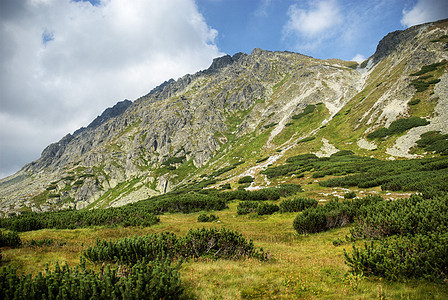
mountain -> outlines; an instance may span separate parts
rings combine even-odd
[[[448,76],[447,72],[448,48],[448,19],[390,33],[381,40],[374,54],[361,64],[335,59],[321,60],[291,52],[273,52],[255,49],[249,54],[239,53],[214,59],[210,67],[206,70],[174,80],[169,80],[133,102],[126,100],[106,110],[89,125],[45,148],[39,159],[25,166],[17,174],[1,180],[0,211],[4,214],[26,210],[41,211],[71,208],[75,209],[116,206],[137,201],[207,179],[213,180],[214,186],[235,182],[241,177],[250,175],[256,178],[250,189],[272,184],[260,171],[273,164],[281,164],[289,157],[303,153],[314,153],[318,156],[328,156],[341,150],[349,150],[360,155],[384,159],[412,158],[434,154],[415,147],[422,134],[431,131],[448,132]]]

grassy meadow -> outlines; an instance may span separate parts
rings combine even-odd
[[[197,258],[185,261],[180,270],[181,278],[186,290],[184,297],[200,299],[379,299],[446,299],[448,295],[448,284],[433,283],[423,280],[413,280],[397,282],[392,282],[381,279],[348,274],[348,268],[344,262],[344,249],[351,251],[352,245],[348,241],[338,246],[333,246],[333,241],[340,239],[345,240],[345,236],[349,234],[349,226],[320,233],[300,235],[294,231],[292,224],[297,213],[275,213],[271,215],[261,216],[255,214],[237,215],[236,210],[238,201],[232,201],[226,210],[212,212],[220,219],[210,223],[198,223],[197,218],[201,212],[182,214],[176,213],[161,215],[159,223],[150,227],[97,227],[68,230],[45,229],[20,233],[22,246],[18,248],[2,248],[2,266],[9,265],[15,266],[22,272],[34,274],[44,269],[47,264],[51,267],[57,262],[72,265],[78,264],[82,251],[99,239],[110,239],[168,231],[182,236],[191,229],[204,227],[225,228],[238,231],[245,237],[254,241],[255,245],[269,252],[270,260],[262,261],[252,258],[233,260]],[[32,246],[28,243],[33,240],[37,241],[52,238],[53,244],[49,246]],[[100,269],[100,264],[87,263],[94,269]]]

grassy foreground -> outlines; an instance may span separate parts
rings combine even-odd
[[[197,259],[184,262],[181,269],[181,277],[190,298],[202,299],[381,299],[448,299],[448,283],[437,284],[421,280],[416,280],[401,282],[390,282],[377,278],[366,277],[358,275],[347,275],[348,268],[344,262],[343,248],[351,252],[351,242],[334,247],[333,240],[343,239],[350,232],[348,227],[336,229],[321,233],[306,235],[298,235],[293,228],[292,223],[297,213],[277,213],[268,216],[248,215],[239,216],[236,212],[237,201],[229,203],[229,209],[213,212],[220,220],[212,223],[198,223],[197,218],[200,213],[182,214],[166,214],[160,216],[160,223],[149,227],[107,228],[103,227],[69,230],[60,230],[46,229],[21,233],[22,247],[13,249],[3,248],[1,266],[12,265],[18,267],[22,272],[34,274],[45,269],[46,264],[53,266],[56,261],[66,262],[70,265],[78,264],[82,250],[93,244],[96,239],[115,239],[121,237],[167,231],[184,236],[190,228],[212,227],[236,230],[254,241],[255,245],[270,251],[271,259],[265,262],[254,259],[233,260],[217,260]],[[29,242],[33,240],[38,241],[43,239],[51,239],[55,242],[49,246],[31,246]],[[90,266],[97,269],[102,266]]]

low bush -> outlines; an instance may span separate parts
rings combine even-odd
[[[198,222],[212,222],[218,219],[218,217],[217,217],[213,214],[208,215],[204,214],[200,214],[198,217]]]
[[[448,274],[448,233],[438,233],[421,234],[406,236],[400,235],[381,240],[377,242],[365,243],[363,248],[359,248],[353,245],[353,250],[350,255],[344,248],[345,262],[351,268],[350,273],[378,276],[391,280],[395,280],[413,278],[424,278],[432,280],[446,280],[446,274]]]
[[[251,240],[247,241],[240,233],[225,229],[218,230],[213,228],[209,229],[201,228],[203,229],[192,229],[183,237],[178,237],[171,233],[152,234],[144,236],[129,238],[124,238],[113,241],[98,240],[94,246],[91,246],[84,250],[83,255],[92,262],[107,262],[127,264],[132,264],[144,260],[158,260],[164,257],[177,258],[192,258],[205,257],[217,259],[219,258],[236,259],[246,257],[253,257],[263,260],[267,258],[262,249],[256,249]]]
[[[242,201],[244,202],[240,202],[237,207],[237,214],[239,215],[243,215],[256,212],[259,205],[259,202],[253,201]]]
[[[326,215],[323,209],[314,208],[310,208],[297,215],[293,222],[293,226],[296,231],[300,234],[309,233],[314,233],[324,231],[326,230]]]
[[[410,101],[409,100],[408,105],[413,106],[418,104],[422,101],[419,99],[415,99]]]
[[[345,199],[352,199],[356,197],[356,193],[353,191],[352,191],[345,193],[344,196]]]
[[[315,199],[298,197],[293,199],[288,199],[281,202],[279,206],[280,206],[280,211],[283,212],[299,212],[311,207],[315,207],[319,204],[318,203]]]
[[[376,203],[384,201],[384,199],[378,196],[370,196],[368,197],[351,200],[346,200],[339,202],[336,200],[331,201],[324,205],[317,206],[308,208],[297,215],[293,222],[293,227],[299,234],[310,233],[314,233],[328,230],[334,228],[341,227],[351,223],[364,212],[365,208]]]
[[[373,132],[367,135],[368,140],[369,139],[382,138],[388,136],[396,134],[400,134],[412,128],[422,126],[428,125],[430,122],[425,119],[417,117],[411,117],[409,118],[405,118],[396,120],[390,124],[389,128],[383,128],[385,127],[380,128]]]
[[[241,184],[250,183],[254,181],[254,178],[251,176],[245,176],[243,177],[238,180],[238,184]]]
[[[387,128],[382,127],[367,135],[367,137],[368,139],[383,138],[389,135],[389,132]]]
[[[237,200],[235,199],[246,201],[264,201],[268,200],[273,201],[277,200],[281,197],[285,197],[293,195],[302,190],[300,185],[290,184],[286,184],[274,187],[257,190],[251,191],[241,190],[225,192],[220,193],[220,197],[226,201]]]
[[[393,201],[385,200],[367,203],[358,210],[356,223],[350,230],[352,240],[365,238],[374,240],[369,243],[365,243],[364,248],[353,247],[352,254],[345,253],[346,264],[351,268],[350,273],[380,276],[393,280],[411,278],[425,278],[433,280],[445,279],[448,272],[448,195],[426,199],[418,195],[413,195],[407,199],[398,199]]]
[[[299,119],[309,114],[313,113],[317,106],[309,104],[311,105],[307,105],[303,111],[303,112],[292,116],[292,119]]]
[[[168,166],[172,164],[176,164],[184,162],[186,158],[186,156],[183,156],[179,157],[172,157],[168,158],[165,162],[162,163],[162,165]]]
[[[315,137],[311,136],[312,137],[307,137],[302,139],[297,142],[297,144],[304,143],[315,139]]]
[[[448,155],[448,134],[441,134],[440,131],[430,131],[421,135],[420,139],[416,141],[418,147],[423,148],[427,151],[429,151],[437,153],[444,155]]]
[[[231,184],[229,183],[227,183],[222,185],[219,187],[223,190],[226,190],[231,189]]]
[[[270,215],[276,212],[280,209],[278,205],[274,204],[266,203],[260,203],[257,208],[256,211],[258,215]]]
[[[17,247],[21,246],[22,242],[18,234],[14,231],[1,231],[0,229],[0,247],[8,246],[9,247]]]
[[[439,69],[437,68],[442,67],[446,65],[446,61],[442,61],[440,62],[428,65],[422,66],[420,70],[417,72],[410,74],[410,76],[419,76],[427,73]]]
[[[256,163],[260,163],[268,160],[269,158],[269,156],[261,158],[257,160],[256,159]]]
[[[138,263],[128,269],[116,268],[112,269],[108,266],[100,272],[87,269],[83,263],[78,266],[70,268],[66,264],[61,267],[56,263],[54,271],[47,269],[44,273],[40,272],[36,275],[18,275],[16,270],[11,267],[4,267],[0,272],[0,299],[108,299],[179,299],[184,291],[180,278],[179,267],[172,267],[170,260],[147,263],[145,262]]]
[[[211,174],[212,177],[216,177],[221,175],[227,172],[236,168],[236,166],[235,165],[231,165],[233,166],[224,167],[216,171]]]
[[[0,219],[0,223],[1,227],[20,232],[26,231],[37,230],[45,228],[66,229],[70,229],[94,226],[150,226],[160,221],[155,215],[152,207],[137,207],[133,205],[127,205],[121,207],[104,209],[86,210],[65,210],[59,211],[38,213],[32,212]]]

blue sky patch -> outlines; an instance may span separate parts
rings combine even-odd
[[[44,32],[42,34],[42,42],[45,47],[49,41],[50,42],[54,40],[54,33],[50,31],[46,30],[44,30]]]

